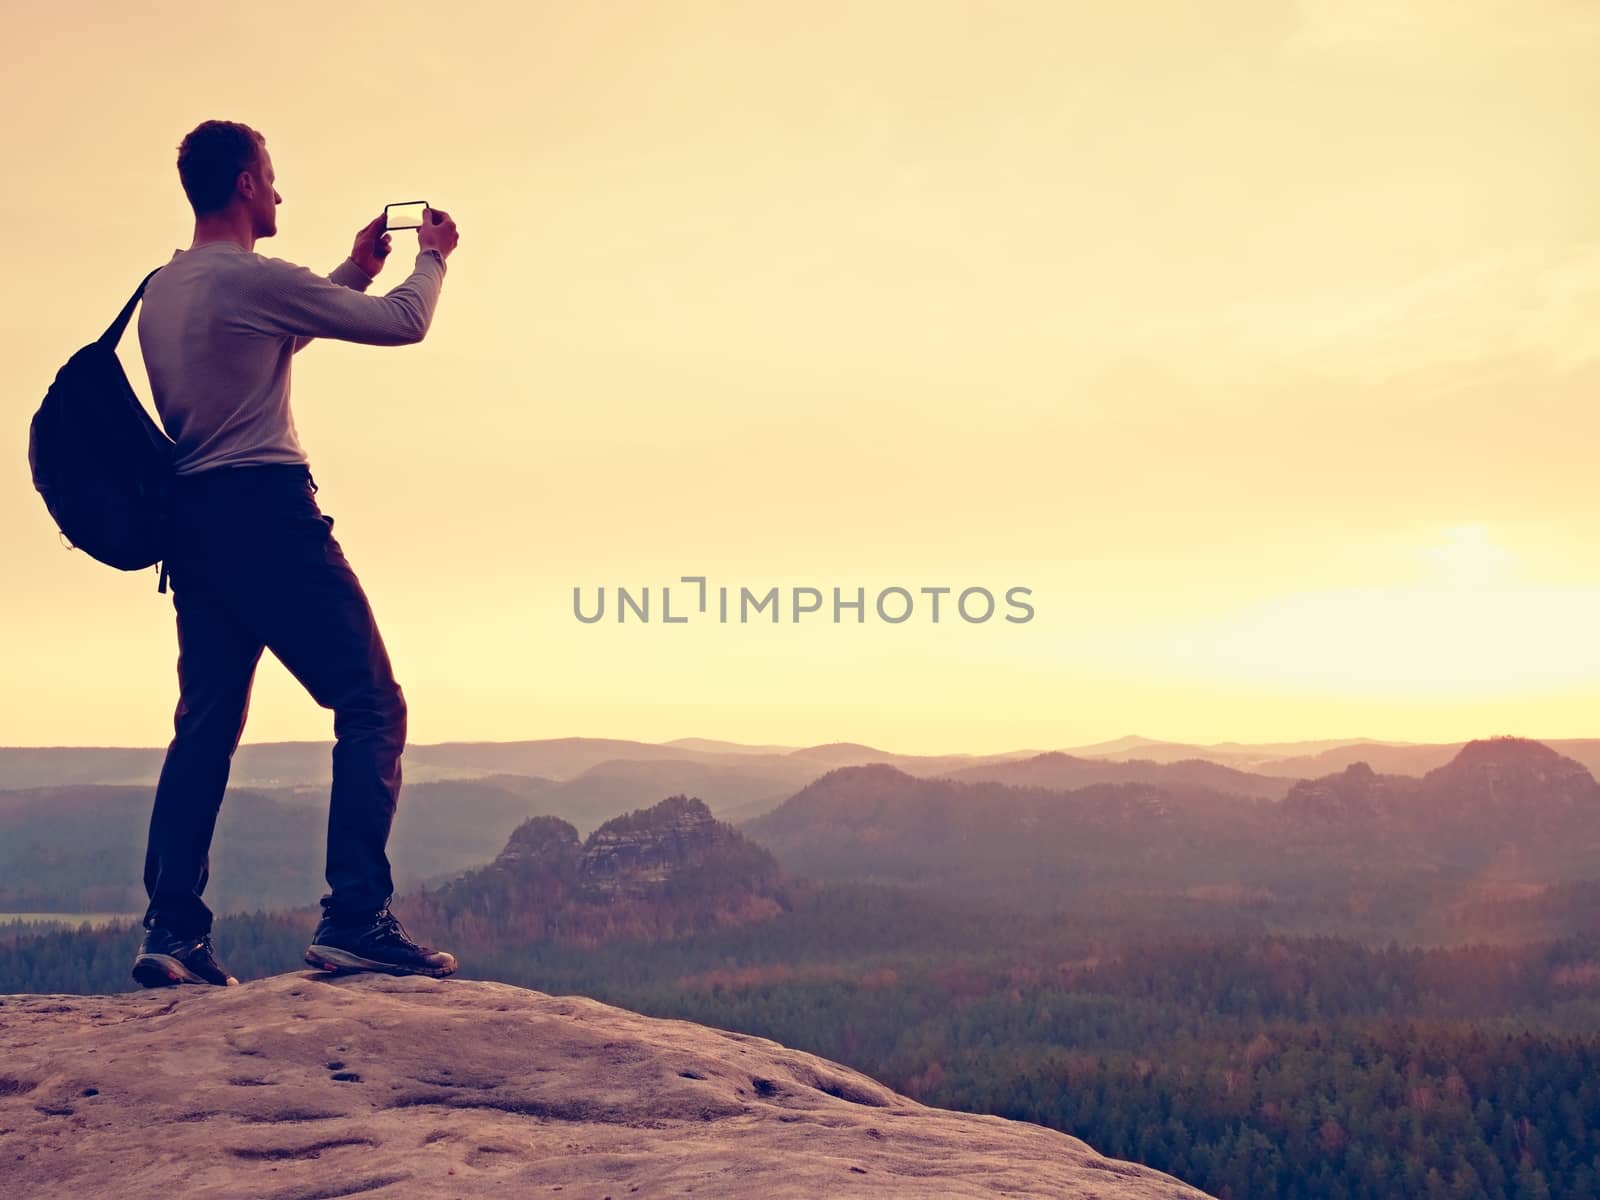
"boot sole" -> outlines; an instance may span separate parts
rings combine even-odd
[[[306,950],[304,960],[313,967],[332,972],[372,971],[398,975],[421,975],[438,978],[446,977],[455,973],[458,965],[453,957],[448,964],[437,966],[388,963],[369,959],[346,950],[321,944],[314,944]]]
[[[162,987],[183,984],[196,984],[210,986],[230,986],[223,984],[218,984],[191,971],[178,959],[165,954],[148,953],[137,956],[132,969],[133,978],[145,987]]]

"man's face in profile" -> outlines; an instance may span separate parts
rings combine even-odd
[[[263,145],[260,149],[257,165],[253,174],[255,185],[255,195],[250,203],[255,237],[260,238],[273,236],[277,233],[276,206],[283,201],[275,187],[275,170],[268,152]]]

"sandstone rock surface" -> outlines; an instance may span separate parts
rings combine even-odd
[[[263,978],[230,989],[192,986],[115,995],[8,995],[0,1001],[0,1191],[19,1200],[202,1197],[213,1200],[530,1196],[591,1200],[667,1197],[873,1198],[1070,1197],[1087,1200],[1202,1200],[1204,1194],[1154,1170],[1103,1157],[1077,1139],[1032,1124],[927,1107],[837,1063],[763,1039],[683,1021],[648,1017],[581,996],[559,996],[493,982],[302,972]]]

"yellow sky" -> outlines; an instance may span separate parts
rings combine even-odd
[[[294,360],[293,412],[339,538],[367,588],[410,704],[412,740],[699,736],[797,744],[854,739],[905,752],[1069,746],[1132,732],[1187,741],[1593,735],[1600,692],[1600,158],[1600,12],[1592,4],[1347,1],[673,3],[37,6],[14,23],[0,126],[10,286],[0,298],[0,379],[11,402],[0,547],[13,578],[0,627],[0,744],[165,744],[177,695],[171,594],[63,549],[25,471],[27,421],[56,369],[193,230],[174,166],[176,143],[203,118],[241,119],[266,133],[285,204],[261,252],[329,271],[384,202],[425,198],[456,216],[462,235],[429,338],[413,348],[317,343]],[[1031,588],[1032,622],[877,621],[580,625],[571,590],[675,586],[687,574],[733,589]],[[266,655],[245,741],[331,737],[331,719]],[[414,243],[402,234],[374,293],[403,279]],[[121,356],[140,395],[150,395],[131,328]]]

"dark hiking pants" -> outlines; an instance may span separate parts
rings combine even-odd
[[[233,755],[242,737],[256,666],[264,648],[269,649],[322,707],[333,710],[335,739],[327,844],[325,913],[339,918],[362,918],[387,905],[394,890],[386,847],[401,786],[407,710],[366,595],[314,498],[316,483],[304,463],[219,468],[176,479],[173,539],[167,565],[177,624],[179,691],[174,730],[157,786],[143,873],[149,904],[142,924],[197,937],[211,931],[213,914],[201,898],[209,876],[209,850]]]

